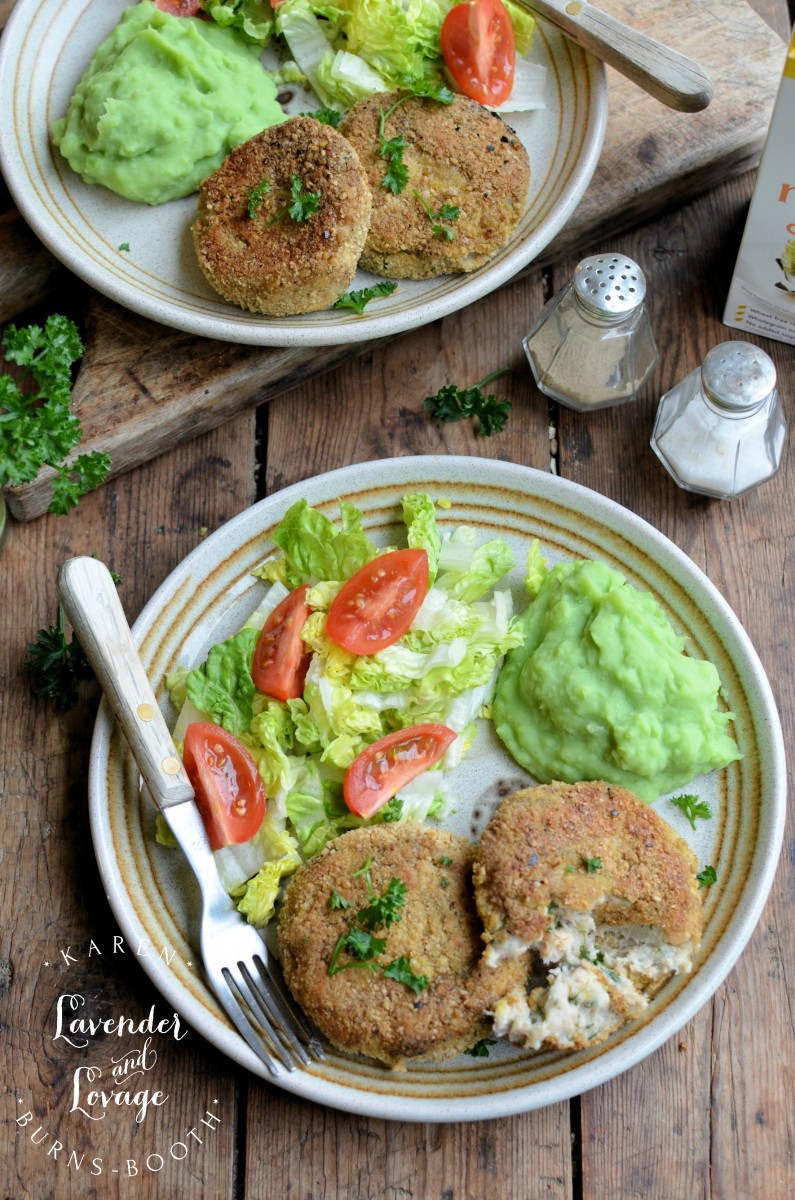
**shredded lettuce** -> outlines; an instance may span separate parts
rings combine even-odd
[[[248,39],[264,46],[268,43],[275,28],[274,15],[267,1],[259,0],[201,0],[203,10],[219,25],[235,28]]]
[[[404,495],[401,504],[405,534],[395,541],[427,551],[432,583],[406,634],[378,653],[358,656],[337,645],[325,632],[328,611],[343,584],[364,565],[389,549],[375,547],[364,532],[362,512],[343,500],[336,523],[301,499],[290,507],[271,536],[279,551],[253,572],[271,586],[239,632],[211,649],[204,663],[190,671],[176,670],[167,679],[173,702],[183,706],[176,727],[182,733],[191,719],[209,720],[221,725],[247,745],[264,782],[269,808],[261,830],[250,842],[215,853],[221,879],[251,922],[260,926],[271,917],[283,877],[345,830],[376,822],[442,820],[457,804],[449,777],[474,739],[477,719],[488,713],[503,655],[523,641],[509,589],[499,586],[514,565],[513,555],[501,537],[480,542],[475,528],[439,529],[434,501],[424,491]],[[428,722],[439,722],[458,734],[439,763],[409,783],[368,822],[350,812],[342,796],[345,771],[364,749],[393,731]],[[259,631],[270,613],[290,589],[306,584],[310,614],[300,633],[311,655],[302,695],[284,702],[259,694],[251,679],[250,667]],[[544,568],[537,545],[528,562],[528,580]]]

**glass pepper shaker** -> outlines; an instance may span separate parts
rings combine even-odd
[[[723,343],[710,350],[701,365],[661,398],[650,444],[680,488],[722,499],[732,499],[773,477],[780,467],[787,435],[787,426],[776,386],[776,369],[770,357],[756,345],[740,340]]]
[[[632,401],[655,368],[659,358],[645,301],[646,281],[642,269],[625,255],[596,255],[579,262],[571,282],[544,308],[540,318],[523,343],[537,385],[542,392],[574,410],[587,411]]]

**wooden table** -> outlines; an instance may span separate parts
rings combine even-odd
[[[90,734],[98,697],[89,686],[65,715],[31,697],[23,666],[26,643],[55,616],[56,566],[72,554],[97,553],[121,575],[120,594],[130,618],[199,539],[254,501],[286,485],[352,462],[405,454],[473,454],[526,464],[577,481],[620,502],[667,534],[705,571],[742,620],[770,676],[788,743],[795,734],[795,543],[792,501],[795,473],[791,453],[777,479],[734,504],[711,502],[678,490],[647,447],[658,398],[719,342],[738,335],[721,324],[721,314],[754,180],[748,173],[616,238],[587,245],[593,251],[619,248],[641,263],[648,277],[661,364],[636,404],[584,416],[546,403],[525,368],[520,341],[547,299],[569,279],[578,255],[570,253],[462,312],[357,357],[115,479],[86,498],[72,515],[10,524],[0,560],[2,663],[2,928],[0,932],[0,996],[4,1071],[0,1195],[18,1200],[73,1197],[151,1197],[187,1200],[417,1198],[421,1200],[535,1200],[542,1197],[639,1200],[785,1200],[795,1193],[795,1042],[790,991],[795,985],[795,872],[791,820],[770,901],[748,946],[713,998],[682,1031],[637,1067],[591,1093],[527,1115],[470,1125],[393,1123],[351,1116],[306,1103],[239,1070],[192,1031],[182,1040],[158,1036],[156,1084],[170,1099],[138,1125],[127,1111],[91,1123],[72,1111],[72,1072],[55,1038],[58,995],[78,991],[105,1017],[141,1019],[170,1011],[129,948],[120,944],[93,858],[85,799]],[[506,432],[486,440],[463,424],[437,429],[423,412],[423,398],[448,380],[467,385],[508,364],[518,369],[499,384],[514,406]],[[795,348],[757,339],[774,358],[790,423],[795,423]],[[754,6],[784,38],[794,14],[783,0],[757,0]]]

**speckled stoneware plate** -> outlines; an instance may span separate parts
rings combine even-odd
[[[335,519],[340,496],[362,509],[368,535],[383,544],[394,544],[400,529],[400,496],[421,489],[453,503],[439,514],[444,525],[472,524],[484,538],[503,534],[513,549],[517,565],[509,580],[521,604],[524,561],[532,538],[539,538],[548,561],[598,557],[623,572],[631,584],[649,590],[687,641],[690,654],[712,660],[719,670],[743,759],[725,770],[697,780],[694,786],[712,807],[713,819],[699,822],[696,836],[678,810],[662,797],[655,806],[692,845],[701,863],[715,865],[718,882],[705,893],[706,934],[692,974],[669,984],[651,1003],[646,1015],[591,1051],[531,1053],[506,1045],[494,1046],[488,1059],[463,1056],[448,1063],[414,1066],[400,1074],[330,1050],[326,1062],[281,1078],[282,1086],[298,1095],[345,1110],[391,1119],[448,1122],[486,1119],[518,1113],[578,1094],[631,1067],[677,1031],[715,991],[749,938],[770,888],[780,847],[785,809],[785,762],[779,720],[766,676],[740,623],[714,587],[683,553],[647,523],[600,495],[550,475],[506,463],[462,457],[429,456],[356,464],[284,490],[239,515],[197,547],[160,587],[134,625],[135,640],[168,718],[174,720],[162,680],[174,666],[199,664],[211,646],[237,629],[263,596],[265,586],[249,574],[268,552],[270,534],[289,506],[302,496]],[[265,1070],[227,1021],[202,979],[197,948],[198,891],[178,852],[155,844],[153,806],[139,794],[137,770],[103,703],[92,746],[89,785],[93,840],[110,903],[128,942],[150,950],[140,961],[160,991],[197,1031],[234,1060],[260,1075]],[[472,750],[459,769],[461,805],[450,827],[475,839],[504,791],[527,782],[485,722]]]
[[[402,282],[393,296],[371,303],[363,316],[333,310],[288,318],[257,317],[222,301],[207,284],[197,265],[189,228],[197,207],[195,195],[154,208],[129,202],[100,187],[86,186],[48,142],[52,121],[64,115],[74,89],[98,43],[112,30],[125,6],[122,0],[18,0],[0,44],[0,158],[8,185],[22,214],[51,252],[98,291],[139,314],[179,330],[236,343],[269,346],[337,344],[397,334],[453,312],[489,293],[534,259],[569,219],[592,177],[601,150],[607,115],[607,88],[604,67],[551,27],[539,21],[531,58],[548,68],[545,109],[507,117],[529,150],[533,170],[529,203],[515,234],[490,263],[477,272],[419,282]],[[291,113],[319,107],[317,102],[296,93],[286,107]],[[360,271],[351,287],[362,288],[375,280]]]

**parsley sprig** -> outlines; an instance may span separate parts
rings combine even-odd
[[[348,292],[341,296],[332,306],[336,309],[351,309],[361,315],[366,305],[373,299],[387,296],[393,293],[398,286],[396,282],[385,280],[373,286],[358,290]]]
[[[689,822],[694,831],[696,827],[696,819],[709,819],[713,816],[708,802],[699,800],[696,795],[686,794],[672,798],[670,802],[680,809]]]
[[[379,153],[386,161],[387,168],[380,184],[394,194],[400,194],[404,189],[408,181],[408,169],[403,160],[403,153],[407,144],[403,134],[387,137],[385,126],[387,121],[397,108],[408,100],[416,97],[431,99],[445,105],[452,104],[455,97],[451,90],[444,85],[439,86],[429,82],[416,84],[412,90],[404,92],[386,111],[379,105],[379,123],[378,127]]]
[[[708,887],[717,882],[717,874],[713,865],[706,865],[696,876],[700,889]]]
[[[270,182],[267,178],[263,178],[251,191],[248,198],[247,210],[249,218],[253,220],[257,217],[257,212],[265,197],[272,192],[272,186]]]
[[[455,234],[449,224],[458,220],[460,213],[460,207],[443,202],[438,210],[433,210],[417,189],[413,189],[413,193],[424,209],[432,226],[432,233],[436,237],[450,241],[455,240]]]
[[[71,462],[65,461],[70,452],[80,441],[82,434],[79,420],[70,410],[72,365],[81,357],[84,348],[76,327],[68,318],[56,314],[48,318],[43,328],[35,324],[19,329],[11,325],[3,337],[5,358],[23,368],[26,383],[32,380],[35,386],[24,391],[9,374],[0,375],[0,487],[31,482],[45,465],[56,469],[50,511],[62,515],[75,506],[81,496],[104,481],[110,468],[110,456],[99,451],[80,455]]]
[[[64,609],[58,605],[56,624],[39,630],[34,641],[28,645],[24,666],[31,678],[31,689],[36,696],[52,699],[58,708],[65,712],[77,699],[79,682],[92,676],[92,671],[81,645],[74,634],[70,641],[67,637]],[[116,573],[110,572],[117,586],[120,580]]]
[[[498,400],[494,394],[484,395],[483,389],[495,379],[509,372],[510,368],[504,368],[494,372],[472,387],[461,389],[452,384],[445,385],[436,394],[425,399],[424,406],[438,425],[471,417],[476,422],[475,431],[478,436],[489,436],[504,430],[512,406],[509,400]]]
[[[353,873],[353,878],[364,877],[367,886],[368,902],[348,922],[347,928],[339,937],[332,953],[328,969],[329,977],[349,968],[361,968],[405,984],[418,994],[428,986],[428,978],[414,972],[407,957],[401,956],[384,965],[375,961],[376,956],[385,952],[388,938],[377,936],[376,930],[389,930],[401,918],[406,896],[406,885],[394,876],[380,895],[373,888],[371,876],[372,859],[368,859],[359,870]],[[352,904],[333,887],[328,904],[331,910],[347,910]],[[349,955],[349,961],[339,961],[343,955]]]
[[[268,222],[269,226],[280,222],[285,215],[289,215],[292,220],[299,223],[309,220],[318,210],[321,200],[321,191],[304,191],[304,184],[297,172],[290,175],[290,190],[291,198],[290,202],[280,209]],[[250,216],[254,217],[257,208],[271,187],[267,180],[263,180],[254,190],[249,198],[248,210]],[[252,214],[252,198],[259,189],[263,189],[258,196]],[[263,187],[267,184],[267,190]]]

